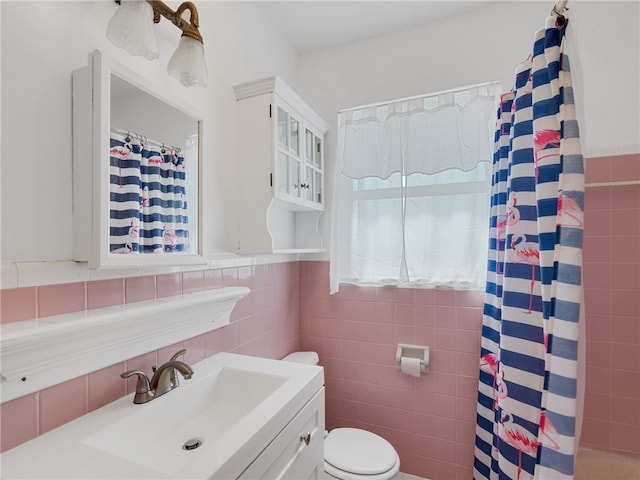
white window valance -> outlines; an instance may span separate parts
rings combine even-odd
[[[500,82],[492,82],[462,89],[406,99],[344,111],[340,113],[340,128],[344,136],[342,156],[343,160],[342,172],[345,176],[356,179],[372,176],[386,179],[395,172],[431,174],[454,168],[464,171],[471,171],[481,162],[490,162],[493,126],[492,121],[496,103],[496,97],[500,92]]]

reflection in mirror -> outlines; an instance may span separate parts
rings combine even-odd
[[[109,254],[144,254],[149,253],[198,254],[198,121],[116,76],[110,75],[110,105]]]

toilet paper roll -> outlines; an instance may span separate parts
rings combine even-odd
[[[421,372],[420,369],[420,359],[416,358],[406,357],[401,357],[400,362],[400,368],[401,372],[415,377],[420,377]]]

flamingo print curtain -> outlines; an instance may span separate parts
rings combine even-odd
[[[187,205],[185,193],[185,181],[186,177],[184,157],[173,147],[162,147],[128,135],[121,135],[112,131],[110,141],[110,252],[120,254],[147,253],[188,253],[189,248]]]
[[[576,118],[568,56],[563,52],[567,23],[558,26],[555,17],[547,19],[546,28],[536,33],[532,57],[516,68],[515,86],[512,92],[502,95],[498,112],[494,150],[489,255],[480,362],[474,479],[559,479],[572,478],[579,426],[576,413],[579,400],[578,359],[579,324],[583,308],[581,277],[583,225],[584,172]]]

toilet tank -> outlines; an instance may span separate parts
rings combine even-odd
[[[319,363],[319,357],[317,353],[312,351],[304,351],[302,352],[294,352],[288,355],[282,359],[284,361],[307,364],[316,365]]]

